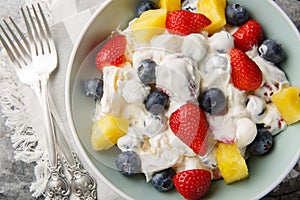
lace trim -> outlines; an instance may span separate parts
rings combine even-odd
[[[46,163],[43,158],[43,148],[36,133],[36,131],[32,122],[30,112],[25,104],[23,92],[22,85],[19,81],[17,76],[14,71],[14,69],[9,60],[5,52],[1,50],[0,55],[0,105],[5,127],[10,134],[10,136],[14,150],[14,157],[16,160],[20,160],[27,163],[36,162],[35,171],[36,181],[32,183],[30,189],[35,197],[42,195],[44,193],[47,179],[47,172]]]

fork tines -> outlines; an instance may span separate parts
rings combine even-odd
[[[50,39],[52,40],[50,29],[44,14],[39,3],[38,2],[37,7],[37,8],[33,5],[24,7],[26,8],[27,13],[25,12],[23,8],[21,8],[22,15],[25,23],[26,28],[28,32],[29,40],[29,42],[34,44],[36,52],[37,55],[39,53],[37,52],[42,52],[42,55],[46,49],[50,52],[51,52],[51,42],[47,41]],[[31,8],[32,12],[30,10]],[[36,38],[36,40],[33,39]]]
[[[4,26],[0,24],[0,27],[4,35],[3,37],[1,33],[0,34],[0,40],[8,55],[11,61],[19,67],[21,68],[22,66],[26,65],[31,62],[30,50],[29,49],[29,44],[24,35],[16,24],[11,17],[8,17],[9,20],[12,25],[12,27],[4,18],[3,20]],[[15,34],[17,33],[18,35]]]
[[[13,20],[10,16],[9,18],[8,16],[9,22],[3,18],[4,25],[0,24],[0,28],[2,31],[2,35],[0,32],[0,40],[8,55],[10,59],[14,64],[20,68],[29,64],[32,60],[32,53],[35,53],[37,56],[39,53],[44,54],[46,50],[48,54],[51,53],[51,50],[55,49],[53,40],[51,34],[51,32],[44,13],[39,3],[37,3],[37,6],[33,5],[27,5],[23,8],[21,6],[21,11],[25,24],[28,34],[29,42],[25,37],[21,30]],[[27,12],[23,11],[26,10]]]

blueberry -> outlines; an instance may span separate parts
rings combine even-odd
[[[98,78],[92,78],[85,81],[84,82],[83,87],[85,91],[86,96],[88,96],[94,98],[94,100],[100,100],[102,98],[103,92],[103,80]]]
[[[141,162],[139,157],[135,152],[131,151],[125,151],[123,152],[117,156],[115,163],[115,164],[117,168],[123,175],[127,176],[131,176],[140,172],[141,166]]]
[[[144,59],[146,60],[142,60],[139,65],[137,74],[138,74],[139,79],[145,84],[155,83],[156,79],[155,73],[155,69],[157,65],[153,60],[149,59]]]
[[[212,114],[216,114],[222,112],[225,108],[226,104],[227,104],[225,95],[224,94],[220,89],[216,88],[209,88],[203,92],[200,98],[200,106],[204,111]]]
[[[246,9],[242,6],[238,4],[228,4],[226,7],[225,12],[226,22],[231,25],[240,26],[244,24],[249,18],[249,15]]]
[[[159,191],[164,192],[168,191],[174,188],[173,179],[176,173],[175,172],[172,168],[168,168],[168,169],[163,170],[155,173],[153,174],[151,182],[154,187]]]
[[[168,97],[165,93],[158,91],[153,91],[147,96],[144,102],[146,110],[150,112],[150,113],[154,115],[158,115],[164,113],[167,105],[168,103]]]
[[[137,10],[136,17],[138,17],[144,12],[148,10],[155,9],[159,8],[158,7],[157,4],[151,1],[143,1],[139,3],[137,7]]]
[[[280,44],[275,41],[276,40],[270,39],[268,39],[264,41],[263,42],[259,48],[259,52],[262,57],[266,60],[270,62],[276,63],[280,63],[283,59],[285,54]]]
[[[262,155],[270,151],[272,147],[273,143],[273,138],[271,132],[269,131],[265,128],[260,128],[262,129],[258,129],[257,134],[254,140],[249,144],[247,148],[252,154],[257,155]]]

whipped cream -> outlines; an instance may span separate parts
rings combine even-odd
[[[268,102],[271,100],[271,96],[283,88],[287,87],[290,85],[284,72],[272,63],[265,60],[261,57],[260,57],[258,53],[257,48],[255,48],[251,51],[248,51],[247,54],[259,67],[261,70],[263,74],[263,83],[261,87],[256,90],[255,89],[255,94],[263,98]]]
[[[206,37],[200,34],[191,34],[189,35],[184,37],[183,42],[181,47],[181,51],[183,55],[197,62],[200,62],[207,54],[208,49],[208,45]]]
[[[215,52],[222,53],[229,53],[230,51],[234,46],[234,39],[231,34],[224,30],[221,31],[214,34],[210,37],[208,38],[209,42],[209,51],[212,53],[217,53]]]
[[[256,125],[253,121],[248,118],[239,118],[237,121],[236,138],[236,142],[239,148],[241,149],[245,147],[249,144],[254,140],[257,133]]]
[[[125,34],[128,41],[128,49],[130,53],[131,63],[126,63],[122,69],[112,66],[105,67],[103,71],[103,79],[104,83],[102,100],[97,105],[95,120],[99,119],[105,112],[129,119],[130,126],[127,134],[118,139],[117,146],[123,151],[129,150],[134,151],[141,157],[142,171],[145,175],[148,182],[151,178],[153,173],[167,168],[172,167],[178,172],[188,169],[198,168],[210,170],[217,168],[216,153],[216,141],[228,143],[236,142],[241,152],[245,157],[245,149],[255,138],[257,130],[256,124],[264,124],[270,131],[274,135],[285,129],[287,125],[282,119],[274,104],[270,102],[270,95],[289,85],[285,74],[281,70],[258,55],[256,47],[251,51],[247,52],[248,56],[255,61],[263,72],[263,85],[253,93],[249,94],[234,87],[230,78],[231,69],[229,52],[234,46],[233,38],[230,33],[224,30],[209,36],[205,33],[199,34],[191,34],[187,36],[179,36],[170,34],[166,31],[162,34],[154,37],[148,42],[141,44],[131,40],[130,31],[127,29],[120,33]],[[207,114],[207,119],[209,123],[209,149],[206,155],[200,156],[196,154],[173,133],[168,125],[168,119],[172,113],[182,105],[188,102],[197,103],[197,99],[201,92],[210,87],[216,87],[222,90],[227,100],[227,105],[224,112],[216,115]],[[156,87],[167,93],[169,97],[168,109],[164,115],[154,116],[147,112],[143,104],[146,97],[150,92],[151,88],[140,81],[137,75],[137,69],[140,62],[145,59],[153,59],[156,63]]]
[[[169,95],[172,100],[179,102],[186,102],[195,100],[199,95],[200,75],[190,61],[190,59],[186,58],[181,55],[177,54],[170,54],[165,57],[161,62],[157,68],[155,74],[156,72],[156,83],[157,87],[163,89]]]

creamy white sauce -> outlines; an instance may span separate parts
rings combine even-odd
[[[142,169],[148,182],[154,172],[171,167],[178,171],[195,168],[204,168],[212,171],[217,166],[215,141],[230,143],[236,142],[244,156],[246,146],[252,142],[256,135],[256,123],[264,123],[274,135],[285,129],[286,125],[274,105],[269,102],[271,94],[288,85],[288,82],[283,72],[272,64],[265,61],[257,54],[257,48],[247,53],[259,66],[263,73],[263,85],[251,95],[239,90],[232,85],[230,78],[231,69],[229,57],[230,49],[234,47],[232,35],[224,30],[209,37],[205,34],[193,34],[186,36],[177,36],[166,33],[155,37],[149,42],[140,44],[130,38],[130,32],[127,28],[123,33],[127,36],[132,65],[127,63],[125,68],[119,68],[112,66],[105,67],[103,73],[104,89],[102,98],[96,109],[95,120],[99,119],[103,114],[108,113],[129,119],[130,123],[129,132],[118,140],[117,145],[122,151],[131,150],[138,153],[142,162]],[[197,98],[205,88],[218,87],[224,92],[227,100],[226,112],[216,115],[207,114],[207,119],[209,123],[209,131],[211,142],[207,154],[201,157],[195,154],[192,150],[173,134],[168,125],[168,119],[172,112],[187,102],[197,103]],[[151,116],[146,110],[143,104],[145,98],[150,92],[150,87],[143,85],[136,74],[137,68],[141,61],[149,58],[154,60],[157,64],[156,71],[156,86],[165,91],[170,97],[169,107],[164,116],[158,117]]]

